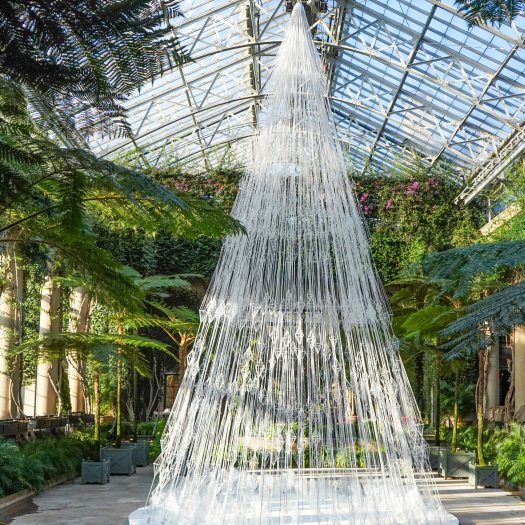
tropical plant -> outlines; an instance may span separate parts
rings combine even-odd
[[[0,75],[16,82],[29,92],[32,102],[42,117],[54,127],[54,131],[67,140],[81,139],[83,133],[94,128],[105,131],[112,129],[121,132],[130,133],[122,103],[130,93],[188,58],[178,41],[171,26],[172,19],[179,15],[178,2],[167,0],[152,3],[148,0],[81,0],[74,2],[66,0],[4,0],[0,7]]]
[[[525,2],[516,0],[456,0],[455,3],[471,25],[480,25],[484,23],[499,25],[505,23],[509,24],[516,18],[524,13],[525,9]]]
[[[498,439],[495,445],[496,454],[495,455],[495,461],[497,464],[499,473],[507,480],[515,484],[521,484],[525,483],[525,426],[517,423],[511,423],[507,432],[498,434]]]
[[[387,289],[390,294],[390,301],[393,307],[393,324],[396,335],[400,338],[400,349],[406,367],[412,360],[415,364],[415,376],[413,380],[416,399],[422,409],[423,403],[423,383],[424,363],[425,357],[430,357],[432,362],[433,406],[432,418],[434,422],[435,438],[437,444],[440,439],[440,423],[441,419],[440,392],[443,365],[442,352],[439,346],[439,331],[457,316],[457,304],[448,300],[446,296],[438,296],[436,286],[427,282],[418,274],[403,277],[389,284]]]
[[[455,357],[463,353],[473,353],[494,343],[494,336],[507,334],[512,327],[525,322],[525,306],[524,295],[525,283],[518,278],[525,264],[525,241],[517,240],[494,243],[485,243],[448,250],[428,255],[423,260],[423,270],[429,281],[439,284],[442,293],[450,293],[454,299],[459,301],[476,289],[487,292],[479,294],[480,299],[465,307],[459,317],[442,331],[442,336],[450,338],[444,345],[450,352],[449,357]],[[490,330],[486,329],[490,323]]]
[[[0,440],[0,497],[23,489],[42,490],[47,481],[62,475],[69,475],[74,476],[79,474],[82,459],[86,458],[92,454],[93,444],[90,439],[76,433],[57,438],[51,437],[26,443],[18,444],[11,440]]]

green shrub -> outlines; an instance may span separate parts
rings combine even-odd
[[[75,434],[62,437],[51,437],[20,444],[18,444],[11,440],[0,440],[0,497],[24,489],[42,490],[48,481],[59,476],[68,475],[75,475],[79,473],[82,459],[91,457],[93,444],[91,440],[79,434]]]
[[[166,419],[159,419],[156,432],[154,437],[151,443],[150,442],[150,447],[149,452],[151,461],[155,461],[159,455],[161,451],[161,447],[160,440],[164,431],[166,423]],[[150,431],[153,431],[153,425]]]
[[[525,426],[515,423],[511,423],[508,431],[499,433],[497,442],[495,444],[495,462],[498,466],[498,470],[502,478],[514,484],[521,484],[525,483]]]

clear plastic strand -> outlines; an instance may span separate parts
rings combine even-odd
[[[420,418],[392,333],[389,309],[371,260],[366,230],[352,189],[326,97],[326,84],[302,6],[298,1],[275,63],[267,110],[253,148],[253,154],[232,212],[245,226],[247,233],[226,238],[214,277],[201,307],[201,325],[188,361],[187,370],[167,424],[148,506],[132,515],[131,523],[194,525],[264,525],[288,523],[373,525],[458,523],[442,509],[431,480]]]

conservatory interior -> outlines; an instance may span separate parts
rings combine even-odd
[[[205,525],[349,524],[354,525],[518,525],[525,522],[525,184],[525,2],[513,0],[180,0],[3,0],[0,9],[0,524]]]

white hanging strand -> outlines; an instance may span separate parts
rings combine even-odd
[[[374,525],[458,523],[443,510],[432,483],[420,418],[391,330],[390,313],[370,256],[367,235],[347,172],[326,96],[326,84],[301,2],[296,3],[289,27],[278,54],[271,82],[268,106],[232,214],[246,226],[247,234],[226,238],[217,269],[201,309],[201,326],[188,360],[188,367],[162,439],[162,452],[156,464],[156,476],[147,506],[130,516],[131,524],[224,525],[264,525],[288,523]]]

